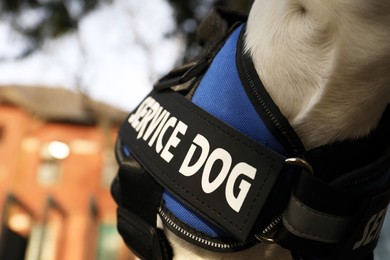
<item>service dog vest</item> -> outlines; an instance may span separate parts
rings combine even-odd
[[[205,52],[194,62],[173,71],[156,84],[155,88],[127,118],[120,129],[116,152],[120,168],[118,177],[113,184],[113,194],[119,204],[118,215],[118,228],[126,243],[136,254],[145,259],[166,259],[171,257],[170,247],[162,232],[156,228],[156,213],[160,214],[162,220],[171,231],[191,243],[212,251],[229,252],[242,250],[262,241],[274,242],[292,251],[294,257],[301,259],[305,256],[327,259],[360,259],[370,255],[377,242],[389,200],[390,190],[390,112],[388,108],[377,129],[361,140],[338,143],[306,151],[297,135],[264,88],[243,45],[245,34],[245,18],[218,9],[211,15],[204,30],[211,40],[205,43]],[[211,23],[213,33],[217,24],[223,32],[210,36],[208,29]]]

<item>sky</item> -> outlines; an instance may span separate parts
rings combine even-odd
[[[152,88],[152,84],[161,76],[172,68],[177,62],[184,49],[183,41],[179,35],[166,37],[174,31],[175,25],[172,8],[163,0],[146,0],[142,1],[130,0],[116,0],[111,4],[105,4],[89,14],[81,21],[78,33],[70,33],[46,43],[41,50],[24,59],[15,61],[0,61],[0,85],[11,85],[61,87],[75,90],[80,89],[94,99],[104,102],[127,111],[132,110]],[[18,53],[24,44],[22,37],[12,33],[11,27],[3,21],[0,21],[0,56],[12,56]],[[26,18],[32,21],[37,17],[31,16]]]

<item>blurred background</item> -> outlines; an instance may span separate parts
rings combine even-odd
[[[247,12],[253,1],[213,0],[37,0],[0,0],[0,219],[1,223],[0,244],[0,260],[18,259],[39,260],[66,259],[79,260],[100,259],[111,260],[134,259],[133,255],[126,249],[116,231],[116,207],[109,193],[110,185],[117,168],[113,152],[117,128],[128,112],[132,110],[152,88],[153,82],[176,65],[193,57],[199,48],[195,39],[195,31],[198,24],[214,5],[222,6]],[[383,236],[376,254],[378,260],[390,259],[390,242],[388,236]],[[386,222],[383,229],[388,230],[390,225]]]

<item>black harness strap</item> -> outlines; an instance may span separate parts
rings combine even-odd
[[[162,77],[159,81],[154,84],[154,89],[157,90],[169,89],[171,88],[177,91],[191,90],[201,78],[201,76],[207,69],[215,56],[220,49],[231,32],[240,24],[247,20],[247,16],[240,13],[228,10],[218,7],[212,10],[198,27],[196,35],[199,43],[202,48],[201,53],[191,61],[170,71],[166,76]]]
[[[291,203],[283,219],[283,226],[279,229],[276,239],[277,243],[302,256],[310,256],[325,257],[325,259],[339,260],[348,259],[364,259],[372,257],[372,253],[378,241],[380,232],[385,216],[389,199],[389,191],[388,191],[362,204],[359,211],[351,218],[336,216],[315,210],[305,205],[297,208],[292,207]],[[308,215],[307,211],[311,211]],[[299,220],[293,220],[299,218]]]
[[[301,174],[289,203],[283,215],[283,224],[273,238],[277,243],[293,251],[305,255],[312,255],[326,257],[332,259],[362,259],[370,257],[377,243],[390,199],[389,165],[390,155],[388,151],[384,157],[376,161],[374,165],[370,165],[371,169],[380,169],[376,173],[377,182],[382,184],[380,189],[365,195],[362,189],[357,189],[356,194],[352,191],[347,192],[345,186],[342,191],[333,183],[326,183],[313,176]],[[367,185],[362,180],[361,185]],[[359,179],[354,179],[359,184]],[[370,176],[366,175],[366,179]]]
[[[117,219],[118,230],[127,245],[136,255],[142,259],[146,259],[167,260],[172,258],[172,250],[162,230],[156,228],[157,213],[161,200],[163,189],[140,165],[136,160],[130,156],[124,158],[120,149],[122,149],[121,145],[118,141],[116,154],[120,164],[118,175],[112,186],[112,192],[114,199],[118,202]]]
[[[285,212],[283,219],[283,225],[275,238],[277,242],[294,251],[306,255],[320,255],[327,256],[333,259],[361,259],[365,257],[372,257],[372,253],[377,243],[390,198],[390,172],[389,168],[390,156],[390,106],[388,106],[377,128],[368,136],[358,140],[332,144],[308,152],[306,158],[314,168],[315,176],[302,175],[296,185],[290,203]],[[315,225],[318,221],[321,225]]]
[[[322,182],[317,179],[313,178],[308,174],[301,174],[296,186],[294,188],[294,193],[291,197],[288,205],[283,217],[283,224],[290,233],[312,240],[324,243],[339,243],[352,222],[351,214],[353,213],[357,203],[344,192],[333,188],[327,184]]]

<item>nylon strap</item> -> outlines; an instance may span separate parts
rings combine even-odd
[[[180,95],[170,91],[152,92],[129,117],[120,128],[120,135],[123,142],[131,147],[132,153],[146,170],[165,188],[175,195],[184,203],[199,213],[208,220],[224,229],[240,241],[245,242],[252,229],[255,222],[283,168],[285,158],[248,138],[204,111]]]
[[[292,195],[287,209],[283,217],[283,224],[289,232],[301,237],[325,243],[338,243],[344,235],[346,230],[348,229],[352,221],[351,218],[328,214],[320,212],[304,204]]]
[[[301,174],[286,210],[283,216],[282,225],[274,237],[275,241],[279,244],[289,249],[304,255],[312,255],[326,257],[333,259],[361,259],[370,255],[377,243],[390,198],[390,194],[389,181],[384,178],[383,186],[387,187],[377,194],[370,196],[363,196],[364,200],[358,197],[352,197],[345,192],[337,189],[326,183],[324,183],[313,177]],[[383,172],[382,176],[388,176],[388,170]]]
[[[172,259],[172,250],[166,237],[162,230],[156,228],[157,212],[160,204],[163,189],[139,164],[133,157],[123,157],[120,144],[118,141],[116,149],[117,158],[120,165],[117,178],[114,181],[112,187],[112,194],[118,205],[117,214],[117,224],[119,232],[126,244],[140,259],[151,260],[167,260]]]

